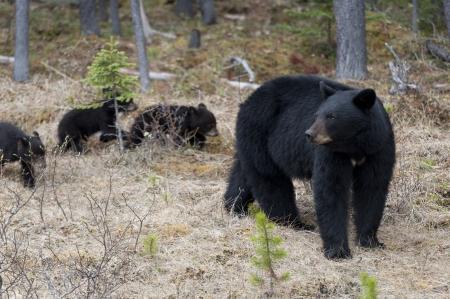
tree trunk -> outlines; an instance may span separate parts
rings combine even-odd
[[[100,35],[100,29],[97,22],[96,11],[96,1],[92,0],[80,0],[79,3],[80,23],[81,27],[81,31],[83,35]]]
[[[29,0],[16,0],[16,22],[15,45],[15,52],[14,75],[14,80],[19,81],[24,81],[28,80],[29,76]]]
[[[336,76],[339,79],[365,79],[367,76],[367,57],[366,46],[365,23],[365,13],[364,0],[334,0],[334,12],[336,20],[337,53]]]
[[[98,11],[98,21],[101,22],[107,22],[109,17],[108,16],[107,1],[109,0],[96,0],[98,1],[97,5]]]
[[[192,0],[176,0],[175,7],[175,11],[177,15],[182,16],[184,16],[183,15],[187,17],[192,18],[194,17],[195,13],[193,5]]]
[[[211,25],[216,23],[216,17],[214,5],[214,0],[199,0],[200,2],[200,8],[201,10],[203,23],[206,25]]]
[[[112,31],[113,35],[121,35],[121,29],[119,13],[119,7],[118,0],[110,0],[110,12],[112,27]]]
[[[143,29],[142,22],[140,14],[139,0],[131,0],[131,12],[134,30],[135,36],[136,45],[138,54],[138,59],[141,87],[141,91],[147,91],[150,84],[148,66],[148,61],[146,49],[146,42]]]
[[[450,41],[450,0],[443,0],[444,9],[446,24],[448,33],[448,37]]]
[[[413,0],[412,3],[413,8],[412,9],[412,30],[416,35],[418,32],[418,0]]]

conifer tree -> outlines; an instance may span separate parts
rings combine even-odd
[[[270,294],[273,294],[274,281],[275,282],[282,280],[286,280],[290,277],[288,272],[284,273],[280,276],[275,273],[275,264],[287,256],[287,252],[281,247],[282,239],[280,236],[274,235],[273,230],[275,226],[274,223],[270,222],[267,217],[263,212],[258,212],[255,216],[257,233],[251,237],[255,247],[256,254],[253,256],[251,261],[254,266],[264,271],[269,279]],[[252,283],[260,285],[264,284],[264,278],[254,273],[251,278]]]

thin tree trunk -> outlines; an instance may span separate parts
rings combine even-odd
[[[121,27],[119,13],[119,7],[118,0],[110,0],[110,12],[112,27],[112,31],[113,35],[121,35]]]
[[[131,0],[131,12],[134,30],[135,36],[136,45],[138,54],[138,59],[141,87],[141,91],[147,91],[150,85],[150,81],[148,73],[149,73],[148,69],[148,61],[146,49],[146,42],[143,29],[141,17],[140,15],[139,0]]]
[[[201,34],[199,30],[198,29],[194,29],[191,31],[190,38],[188,46],[190,48],[200,48],[201,44]]]
[[[418,32],[418,0],[413,0],[412,3],[413,8],[412,13],[412,30],[416,35]]]
[[[450,0],[443,0],[444,10],[445,17],[449,41],[450,39]]]
[[[92,0],[80,0],[79,3],[80,23],[81,27],[81,31],[83,35],[100,35],[100,29],[97,22],[96,11],[96,1]]]
[[[211,25],[216,23],[216,17],[214,5],[214,0],[199,0],[200,2],[200,8],[201,10],[203,23],[207,25]]]
[[[193,5],[192,0],[176,0],[175,7],[175,11],[177,15],[182,16],[186,16],[190,18],[193,18],[195,14],[194,8]]]
[[[15,45],[15,52],[14,75],[14,80],[19,81],[24,81],[28,80],[29,76],[29,0],[16,0],[16,22]]]
[[[334,12],[336,19],[337,53],[336,76],[339,79],[365,79],[367,76],[367,58],[365,26],[365,13],[364,0],[334,0]]]
[[[98,21],[101,22],[107,22],[109,17],[108,16],[107,1],[109,0],[96,0],[98,1],[97,5],[98,11]]]

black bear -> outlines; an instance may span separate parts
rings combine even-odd
[[[0,122],[0,166],[3,166],[7,162],[11,162],[20,161],[22,169],[22,175],[24,186],[32,188],[35,186],[35,177],[33,165],[35,163],[39,164],[43,167],[45,167],[45,148],[37,132],[33,132],[33,136],[28,136],[19,128],[9,123],[4,122]]]
[[[178,146],[182,146],[188,143],[193,146],[199,147],[203,147],[207,136],[216,136],[219,134],[216,126],[216,120],[214,114],[208,110],[205,104],[201,103],[196,107],[188,106],[162,105],[156,105],[146,108],[144,112],[136,118],[131,130],[129,147],[141,144],[144,139],[146,134],[152,134],[157,138],[163,138],[168,134],[171,140]]]
[[[74,109],[66,113],[63,117],[58,126],[58,133],[59,145],[63,151],[70,148],[76,152],[81,153],[83,152],[83,148],[82,141],[86,141],[88,137],[101,130],[100,141],[105,142],[117,139],[116,118],[114,103],[114,99],[110,99],[103,102],[101,106],[96,108]],[[127,112],[136,110],[137,106],[131,98],[127,100],[117,100],[118,112]],[[127,134],[123,132],[124,139]]]
[[[354,210],[354,219],[359,245],[366,247],[384,246],[377,240],[377,232],[382,216],[395,161],[395,146],[393,132],[389,118],[374,90],[370,89],[359,90],[324,78],[313,76],[292,77],[281,77],[268,82],[259,88],[240,106],[236,127],[236,157],[230,176],[224,204],[228,210],[238,214],[245,214],[249,203],[255,199],[266,214],[274,221],[299,228],[304,228],[296,205],[292,178],[312,179],[312,183],[317,219],[326,258],[351,258],[347,235],[348,207],[350,200]]]

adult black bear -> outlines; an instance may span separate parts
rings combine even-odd
[[[0,166],[3,166],[5,163],[10,162],[20,161],[22,169],[22,175],[24,186],[32,188],[35,186],[35,178],[33,164],[38,163],[45,168],[45,148],[37,132],[33,132],[33,136],[28,136],[20,129],[10,123],[0,122]]]
[[[323,243],[325,256],[329,258],[346,258],[351,256],[347,238],[348,205],[351,197],[358,241],[361,246],[368,247],[382,246],[376,235],[382,216],[395,161],[395,149],[394,136],[389,118],[373,89],[359,90],[324,78],[312,76],[278,77],[266,83],[254,92],[240,107],[236,127],[236,157],[225,196],[225,207],[230,211],[240,214],[246,213],[248,204],[255,199],[270,218],[280,223],[300,228],[304,226],[299,218],[292,181],[293,178],[312,179],[317,219]]]
[[[58,126],[58,133],[59,145],[61,149],[66,150],[69,148],[79,153],[83,152],[83,148],[82,141],[86,141],[88,137],[101,130],[100,141],[107,142],[117,138],[117,130],[115,125],[116,119],[114,103],[114,99],[108,99],[99,108],[75,109],[68,112],[64,115]],[[121,112],[127,112],[136,110],[137,108],[132,99],[121,101],[117,99],[118,111]],[[127,133],[123,132],[124,139]]]
[[[163,135],[170,135],[171,139],[178,147],[188,143],[193,146],[197,146],[201,148],[204,144],[207,136],[218,136],[215,116],[207,108],[205,104],[201,103],[197,108],[191,106],[157,105],[146,108],[144,112],[136,118],[130,133],[130,142],[129,146],[138,145],[142,142],[145,137],[146,132],[154,134],[158,138],[164,137]]]

